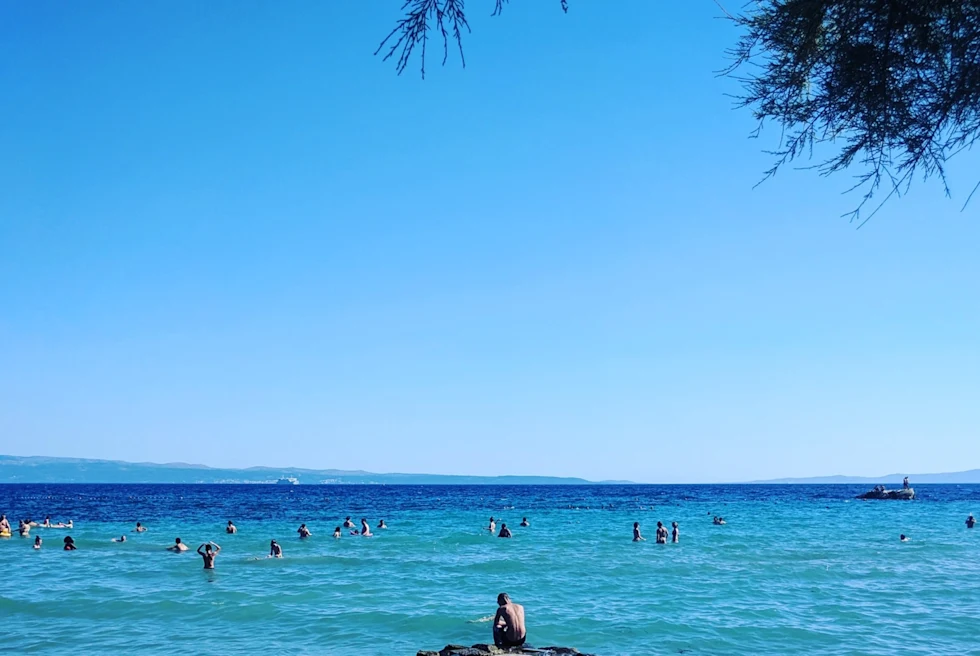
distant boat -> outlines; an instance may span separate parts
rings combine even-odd
[[[296,477],[284,477],[277,480],[277,485],[298,485],[299,481]]]

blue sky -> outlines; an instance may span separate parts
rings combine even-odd
[[[286,465],[436,473],[572,475],[657,482],[742,480],[782,476],[960,470],[980,466],[980,273],[976,203],[961,212],[976,166],[953,166],[954,201],[946,201],[938,184],[917,185],[859,231],[839,216],[858,202],[847,179],[788,169],[756,189],[777,131],[752,141],[750,114],[732,109],[733,82],[716,77],[736,34],[710,0],[675,3],[573,1],[567,16],[553,2],[517,0],[491,20],[491,0],[471,0],[465,71],[454,60],[420,80],[415,61],[401,78],[372,52],[399,14],[400,2],[5,3],[0,15],[0,453],[206,463],[219,466]]]

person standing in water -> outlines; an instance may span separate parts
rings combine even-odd
[[[634,522],[633,527],[633,541],[636,542],[641,541],[645,541],[641,534],[639,522]]]
[[[33,547],[36,551],[37,550],[41,549],[42,545],[42,539],[39,534],[35,539]]]
[[[530,525],[527,518],[525,517],[524,517],[520,525],[522,527],[529,527]]]
[[[139,533],[148,531],[146,527],[142,526],[140,522],[137,522],[134,531]]]
[[[657,544],[667,544],[668,530],[663,526],[662,522],[657,521],[657,528],[655,536]]]
[[[9,533],[11,530],[10,524],[5,514],[1,514],[0,517],[0,532],[5,532]]]
[[[66,536],[64,539],[64,546],[63,550],[66,551],[76,550],[77,549],[71,536]]]
[[[360,535],[364,537],[371,537],[372,535],[370,528],[367,522],[366,518],[362,518],[361,522],[361,526]]]
[[[498,537],[503,538],[512,538],[512,532],[507,527],[506,523],[502,523],[500,531]]]
[[[24,520],[20,520],[19,523],[18,533],[23,537],[28,537],[29,535],[31,526],[28,522]]]
[[[350,516],[347,516],[344,521],[343,526],[345,529],[354,529],[355,527],[354,523],[352,521]]]
[[[377,528],[380,529],[386,529],[388,528],[386,524],[384,519],[381,519],[379,524]]]
[[[312,535],[311,533],[304,523],[297,530],[297,534],[298,532],[300,538],[303,539],[310,537]]]
[[[274,539],[270,541],[270,552],[269,557],[279,558],[283,557],[282,549],[280,545]]]
[[[339,527],[336,527],[334,533],[333,532],[333,537],[338,539],[342,537],[341,527],[337,526]]]
[[[973,528],[975,524],[975,520],[972,514],[973,513],[971,513],[966,520],[966,525],[968,529],[972,529]]]
[[[231,520],[230,519],[227,523],[226,529],[225,529],[227,534],[236,534],[237,532],[237,527],[235,526]]]
[[[180,537],[175,537],[175,544],[167,548],[167,550],[177,553],[183,552],[188,550],[187,545],[183,544]]]
[[[674,521],[672,524],[672,543],[679,543],[679,531],[678,522]]]
[[[209,542],[199,546],[197,553],[202,556],[204,569],[214,569],[214,562],[221,549],[219,545],[209,541]]]
[[[511,601],[507,593],[500,593],[497,598],[498,608],[493,623],[493,633],[494,643],[498,648],[522,647],[526,640],[525,614],[524,607]]]
[[[494,517],[491,516],[489,522],[488,531],[492,534],[496,532],[496,523]]]

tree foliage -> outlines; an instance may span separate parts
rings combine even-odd
[[[784,164],[802,156],[812,157],[815,148],[835,152],[815,166],[826,175],[857,164],[862,165],[855,187],[863,189],[863,199],[851,218],[859,221],[861,208],[881,189],[886,198],[905,192],[916,176],[940,178],[949,196],[945,167],[950,158],[973,145],[980,135],[980,0],[764,0],[747,5],[745,13],[732,17],[743,32],[732,52],[735,61],[729,72],[739,76],[745,90],[738,102],[752,110],[761,127],[770,121],[781,127],[782,137],[775,163],[765,175],[772,176]]]
[[[751,110],[759,123],[755,136],[768,124],[779,126],[781,136],[774,163],[763,178],[772,177],[782,166],[799,158],[819,157],[814,168],[827,175],[858,165],[856,188],[864,194],[851,219],[861,221],[861,210],[881,190],[887,199],[905,192],[916,176],[939,178],[950,196],[945,167],[952,157],[973,145],[980,136],[980,0],[751,0],[737,16],[724,11],[741,33],[730,53],[734,63],[724,72],[743,84],[738,104]],[[464,10],[464,0],[404,0],[403,15],[375,52],[395,61],[398,74],[402,74],[418,48],[424,79],[430,34],[441,40],[443,65],[453,43],[465,68],[462,36],[470,31]],[[499,15],[509,0],[493,0],[492,15]],[[561,9],[568,12],[568,0],[560,0]]]
[[[450,41],[454,41],[459,53],[461,62],[465,69],[465,60],[462,43],[464,31],[469,34],[470,30],[465,13],[465,0],[405,0],[402,7],[404,15],[392,30],[378,46],[375,55],[384,52],[383,60],[395,59],[396,72],[400,75],[406,68],[416,48],[420,49],[421,77],[425,78],[426,62],[430,33],[436,33],[436,38],[441,38],[443,66],[448,58]],[[491,16],[499,16],[508,0],[494,0]],[[559,0],[562,11],[568,12],[568,0]]]

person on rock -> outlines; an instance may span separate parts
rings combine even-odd
[[[497,599],[498,607],[493,624],[493,632],[494,644],[499,648],[519,647],[524,645],[526,638],[525,613],[523,606],[512,602],[507,593],[500,593]]]

